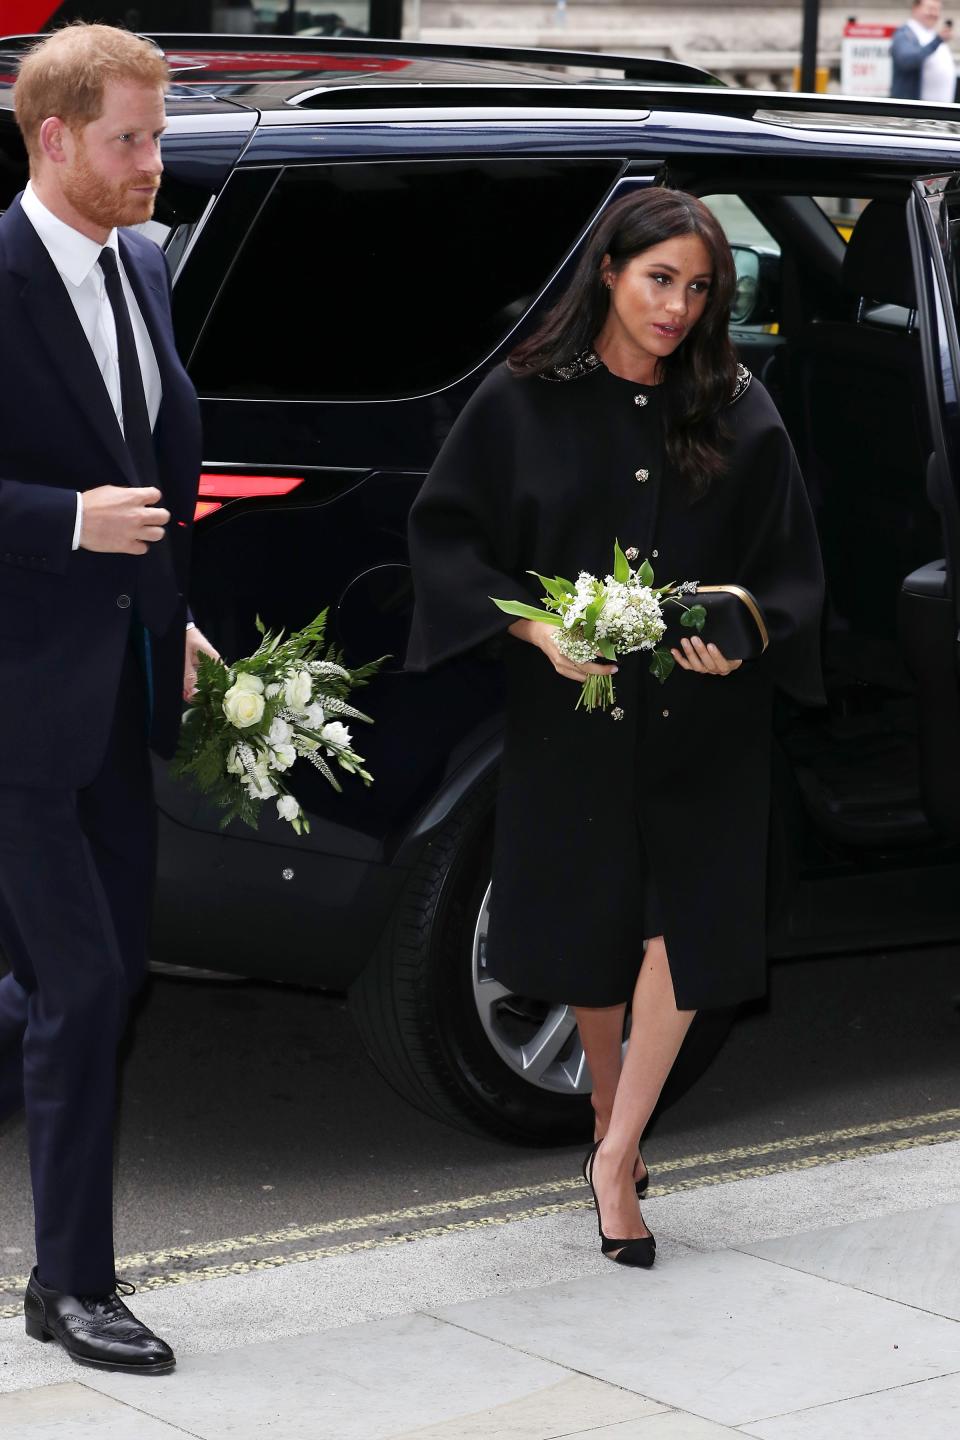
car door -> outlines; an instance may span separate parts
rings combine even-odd
[[[932,559],[903,580],[900,602],[900,628],[905,657],[917,681],[920,742],[921,789],[928,817],[945,835],[960,835],[960,544],[960,290],[960,173],[916,180],[907,213],[917,286],[924,368],[933,443],[927,474],[928,497],[940,516],[945,554]]]

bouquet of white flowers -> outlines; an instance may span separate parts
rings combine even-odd
[[[704,605],[686,603],[682,597],[697,590],[697,582],[672,583],[655,589],[653,569],[646,560],[634,571],[617,541],[614,550],[614,571],[603,580],[582,571],[575,584],[558,576],[549,578],[529,570],[544,585],[543,610],[517,601],[492,600],[506,614],[546,623],[557,628],[555,641],[562,654],[577,663],[592,663],[600,659],[613,663],[619,655],[645,650],[653,652],[650,670],[662,684],[676,666],[670,650],[656,648],[667,627],[663,612],[668,603],[682,607],[681,625],[701,632],[707,619]],[[611,675],[590,675],[582,687],[576,708],[610,710],[616,699]]]
[[[236,817],[256,829],[261,803],[275,797],[279,816],[291,823],[296,833],[309,832],[309,822],[284,778],[300,756],[316,768],[338,792],[342,790],[332,765],[370,784],[373,780],[356,751],[345,718],[371,723],[370,718],[347,703],[345,697],[351,689],[365,683],[377,672],[382,659],[351,671],[342,665],[342,657],[332,646],[321,657],[327,612],[284,640],[283,633],[271,634],[257,616],[256,626],[263,639],[255,653],[228,666],[200,654],[196,692],[184,716],[179,746],[171,773],[188,779],[224,809],[223,827]]]

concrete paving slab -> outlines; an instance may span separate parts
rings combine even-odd
[[[534,1220],[478,1229],[312,1261],[253,1269],[240,1265],[220,1278],[137,1293],[129,1303],[135,1314],[172,1345],[180,1361],[191,1355],[207,1354],[395,1316],[430,1307],[602,1272],[610,1265],[599,1253],[591,1212],[578,1210]],[[76,1379],[79,1369],[56,1347],[27,1339],[22,1319],[0,1320],[0,1392]],[[660,1249],[663,1263],[690,1252],[666,1239]]]
[[[630,1427],[641,1419],[664,1413],[665,1407],[636,1394],[581,1375],[573,1375],[552,1386],[538,1390],[515,1401],[426,1427],[404,1432],[392,1440],[507,1440],[553,1440],[587,1434],[600,1440],[631,1440]]]
[[[957,1258],[960,1253],[960,1202],[793,1236],[771,1240],[749,1248],[749,1252],[780,1264],[916,1307],[924,1311],[960,1320],[960,1287],[957,1280]]]
[[[563,1440],[722,1440],[742,1436],[743,1432],[685,1412],[669,1410],[652,1417],[598,1429],[581,1431],[571,1435],[564,1435]]]
[[[288,1440],[392,1440],[405,1432],[525,1398],[569,1377],[560,1367],[419,1314],[400,1318],[185,1360],[178,1368],[176,1384],[146,1388],[138,1378],[95,1373],[90,1383],[104,1394],[133,1403],[148,1413],[205,1440],[261,1440],[265,1434]]]
[[[832,1405],[803,1410],[746,1426],[740,1433],[764,1440],[872,1440],[955,1440],[960,1431],[960,1374],[953,1374],[891,1391],[862,1396]]]
[[[651,1198],[643,1210],[660,1242],[661,1229],[676,1241],[704,1250],[751,1247],[764,1240],[855,1221],[888,1216],[955,1201],[960,1194],[960,1141],[951,1141],[818,1166],[793,1170]],[[655,1191],[657,1179],[656,1154],[654,1146],[648,1147]]]
[[[5,1440],[95,1440],[159,1440],[174,1440],[188,1432],[170,1426],[128,1405],[78,1383],[68,1383],[0,1397],[0,1432]],[[169,1377],[155,1377],[142,1383],[151,1386],[164,1384]]]
[[[648,1273],[610,1267],[611,1274],[432,1311],[440,1318],[535,1355],[727,1425],[743,1425],[757,1419],[951,1373],[956,1368],[960,1330],[955,1322],[930,1315],[744,1254],[725,1252],[711,1255],[689,1255]]]

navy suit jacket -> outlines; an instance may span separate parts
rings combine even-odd
[[[72,551],[77,492],[103,485],[139,484],[103,380],[61,277],[17,198],[0,221],[0,785],[83,787],[94,778],[104,757],[124,656],[135,620],[129,597],[135,593],[140,556]],[[181,712],[188,559],[201,460],[201,435],[198,400],[175,350],[170,307],[170,278],[161,250],[136,231],[119,231],[120,255],[152,340],[160,372],[163,398],[154,433],[160,487],[171,518],[168,532],[180,598],[178,611],[164,637],[151,637],[154,701],[150,741],[159,754],[170,755],[176,743]]]

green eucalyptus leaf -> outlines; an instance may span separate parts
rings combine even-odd
[[[616,652],[613,644],[608,638],[604,637],[597,641],[597,646],[599,653],[603,655],[606,660],[612,663],[616,660]]]
[[[614,579],[620,583],[626,583],[630,580],[631,571],[629,563],[618,541],[615,541],[614,556]]]
[[[654,580],[654,572],[648,560],[644,560],[637,573],[642,584],[651,588]]]

